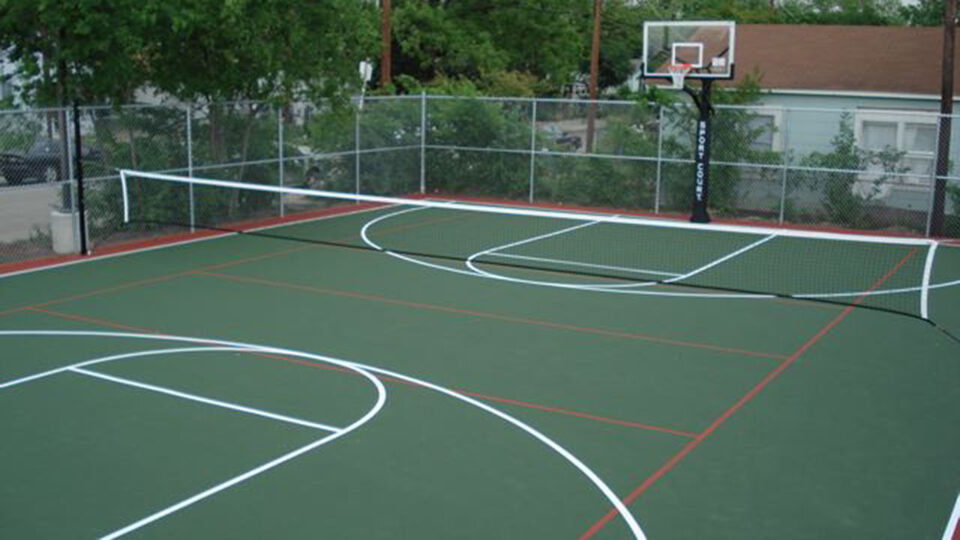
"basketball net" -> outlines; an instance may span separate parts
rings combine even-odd
[[[678,63],[668,66],[668,70],[672,79],[672,88],[677,89],[682,89],[684,85],[685,76],[692,70],[692,64],[688,63]]]

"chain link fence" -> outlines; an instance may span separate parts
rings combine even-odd
[[[258,102],[80,108],[79,118],[89,245],[94,248],[234,222],[306,216],[333,203],[295,195],[217,193],[189,186],[156,188],[142,195],[162,200],[155,215],[134,225],[122,226],[119,167],[258,183],[380,195],[447,197],[682,216],[691,211],[696,110],[686,105],[662,106],[640,102],[433,96],[355,98],[350,104],[294,103],[282,107]],[[936,179],[945,184],[944,236],[960,237],[960,179],[951,159],[947,177],[934,178],[941,116],[923,111],[809,109],[761,106],[717,106],[713,126],[710,205],[715,218],[778,225],[796,225],[918,235],[929,234]],[[79,251],[79,236],[71,110],[0,111],[0,266]],[[960,123],[952,117],[951,142],[960,139]]]

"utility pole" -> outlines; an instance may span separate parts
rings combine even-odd
[[[949,171],[949,159],[950,155],[953,102],[956,8],[956,0],[945,0],[942,63],[941,112],[936,163],[936,173],[933,189],[933,202],[931,210],[930,231],[930,236],[941,236],[943,227],[946,184],[945,178]]]
[[[594,0],[593,27],[590,67],[589,91],[588,120],[585,148],[585,152],[589,153],[593,152],[596,112],[597,87],[598,81],[600,33],[601,26],[600,21],[602,4],[602,0]]]
[[[382,37],[381,52],[380,75],[380,81],[381,87],[385,87],[390,84],[392,79],[391,69],[391,29],[390,25],[391,13],[391,0],[382,0],[382,20],[381,29]]]

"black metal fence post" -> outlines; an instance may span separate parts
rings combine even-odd
[[[77,184],[77,204],[79,229],[80,251],[80,255],[88,255],[87,236],[87,226],[86,219],[83,177],[82,150],[79,108],[76,100],[73,101],[73,115],[74,138],[75,150],[74,154],[75,162],[75,176]]]

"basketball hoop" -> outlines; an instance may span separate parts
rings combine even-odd
[[[685,76],[692,70],[692,64],[688,63],[678,63],[669,65],[667,68],[672,80],[672,89],[682,89],[684,85]]]

